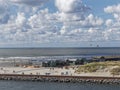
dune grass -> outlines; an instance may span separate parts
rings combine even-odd
[[[90,63],[83,65],[79,66],[79,68],[75,71],[80,73],[81,72],[89,73],[94,72],[96,72],[98,70],[104,70],[106,68],[112,67],[116,66],[120,68],[120,61],[109,61],[105,62],[96,62]]]
[[[110,72],[113,76],[118,75],[120,75],[120,66],[115,68],[114,67],[111,71],[110,69]]]

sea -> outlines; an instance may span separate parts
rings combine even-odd
[[[106,85],[100,84],[93,84],[77,83],[59,83],[43,82],[35,82],[19,81],[0,81],[0,90],[120,90],[120,85],[110,85],[104,84]]]
[[[43,57],[61,57],[84,57],[93,56],[114,55],[112,56],[118,55],[116,56],[120,55],[120,47],[88,47],[86,48],[1,48],[0,51],[0,58],[22,58],[20,59],[29,58],[35,58],[39,59]],[[61,83],[43,82],[34,82],[28,81],[30,82],[24,81],[4,81],[0,80],[0,90],[120,90],[120,85],[116,85],[98,84],[94,84],[76,83]]]
[[[87,56],[102,55],[120,55],[120,47],[85,47],[83,48],[0,48],[0,57],[32,57],[47,56]]]

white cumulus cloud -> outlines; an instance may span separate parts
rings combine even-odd
[[[56,0],[56,5],[58,8],[60,12],[69,13],[82,12],[84,12],[88,10],[90,8],[88,7],[87,6],[83,4],[81,0],[68,0],[70,1],[66,0]]]
[[[113,5],[105,7],[104,10],[106,13],[111,14],[113,15],[113,19],[107,19],[106,21],[106,25],[107,27],[105,31],[104,32],[105,38],[108,40],[114,40],[112,41],[116,40],[120,40],[120,4],[116,4],[118,5]]]
[[[0,42],[4,42],[4,43],[8,42],[13,43],[35,43],[33,44],[40,43],[69,43],[67,42],[75,43],[85,41],[103,41],[116,40],[120,40],[120,13],[119,9],[120,5],[114,5],[104,8],[104,11],[108,14],[112,14],[114,18],[109,18],[105,20],[101,17],[96,16],[96,15],[91,12],[88,12],[93,9],[91,9],[80,0],[54,0],[55,7],[56,7],[55,11],[51,12],[51,8],[45,7],[38,7],[44,4],[47,0],[0,0]],[[9,1],[11,2],[6,2]]]
[[[49,0],[9,0],[12,2],[19,4],[23,4],[33,6],[42,6],[40,5],[44,3]]]
[[[116,5],[108,6],[105,8],[104,7],[104,11],[107,13],[120,13],[120,4]]]
[[[66,0],[56,0],[56,6],[58,9],[60,13],[61,20],[67,20],[65,21],[73,20],[84,19],[84,14],[90,10],[90,8],[83,4],[81,0],[68,0],[70,1]]]

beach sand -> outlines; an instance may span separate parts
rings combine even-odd
[[[103,71],[91,73],[78,73],[80,74],[76,73],[75,74],[75,69],[71,68],[73,67],[70,68],[70,67],[66,69],[65,67],[61,68],[48,68],[42,67],[38,68],[28,67],[27,68],[21,67],[0,67],[0,74],[19,74],[34,75],[58,75],[73,76],[98,76],[107,77],[111,77],[112,75],[108,72],[103,72]],[[119,77],[120,77],[120,76],[116,76]]]

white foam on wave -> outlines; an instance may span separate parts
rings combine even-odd
[[[7,61],[14,60],[25,60],[38,61],[44,61],[57,60],[63,60],[72,59],[76,59],[80,58],[79,59],[87,56],[44,56],[30,57],[24,57],[20,56],[22,57],[0,57],[0,60],[7,60],[5,61],[9,60]]]

